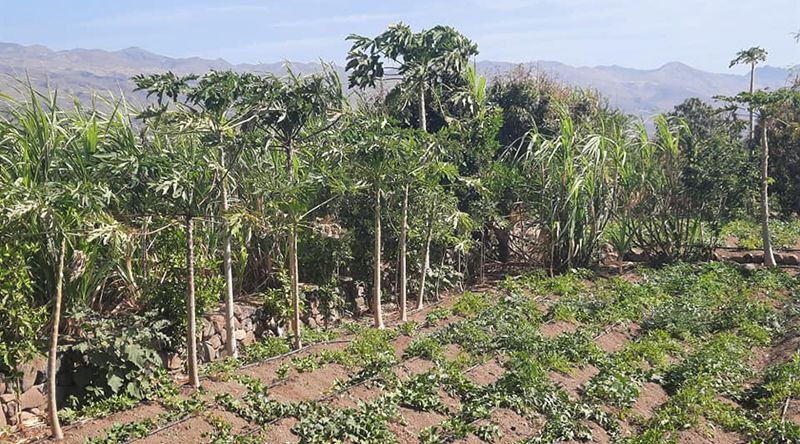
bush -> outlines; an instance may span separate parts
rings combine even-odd
[[[85,392],[78,396],[78,404],[117,395],[139,400],[149,398],[162,384],[163,379],[158,375],[163,363],[157,351],[165,348],[173,339],[162,332],[170,325],[168,320],[153,320],[151,316],[146,317],[133,315],[119,318],[100,318],[82,313],[76,313],[71,317],[80,322],[84,333],[82,337],[63,346],[63,371],[70,372],[76,383]]]
[[[13,374],[16,370],[17,365],[26,362],[37,353],[38,335],[46,319],[46,306],[38,307],[34,305],[33,290],[30,273],[26,258],[30,257],[34,248],[31,244],[13,245],[2,244],[0,248],[0,373],[8,375]]]

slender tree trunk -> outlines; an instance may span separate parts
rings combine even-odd
[[[52,316],[52,327],[50,345],[48,357],[48,409],[52,435],[55,440],[62,440],[64,436],[58,416],[56,396],[57,364],[57,352],[61,313],[64,273],[64,266],[66,250],[66,239],[62,237],[60,246],[58,267],[54,302]]]
[[[147,216],[144,221],[142,227],[142,232],[141,247],[142,251],[141,258],[141,269],[142,279],[146,282],[149,276],[149,260],[148,249],[149,245],[148,238],[148,233],[151,217]]]
[[[419,287],[416,304],[416,309],[419,310],[423,308],[425,288],[427,274],[430,267],[430,248],[432,239],[433,223],[432,219],[433,217],[433,205],[432,205],[427,224],[425,249],[423,265],[421,271]]]
[[[401,321],[407,321],[407,309],[406,305],[407,293],[407,250],[408,210],[409,184],[404,185],[404,192],[402,206],[401,227],[399,243],[400,256],[399,261],[399,300]]]
[[[375,215],[374,226],[375,230],[374,249],[373,290],[373,299],[372,304],[373,308],[374,324],[375,328],[383,329],[384,325],[382,313],[381,294],[381,210],[380,187],[376,185],[375,190]]]
[[[423,131],[427,132],[427,120],[426,111],[425,88],[424,83],[420,83],[419,90],[419,112],[418,110],[419,118],[419,126]]]
[[[300,334],[300,328],[301,324],[300,317],[300,306],[299,289],[297,244],[298,240],[297,230],[297,226],[293,221],[290,235],[289,256],[290,288],[293,315],[291,325],[293,336],[293,346],[295,350],[300,349],[302,345]]]
[[[196,324],[195,277],[194,264],[195,266],[194,244],[193,221],[191,217],[187,215],[185,221],[185,227],[187,235],[187,244],[186,248],[187,260],[187,307],[188,329],[187,333],[188,363],[188,369],[190,381],[190,385],[196,388],[200,387],[198,372],[196,336]]]
[[[302,346],[300,335],[301,324],[300,317],[299,279],[297,246],[298,240],[297,225],[294,212],[290,211],[290,221],[289,258],[290,292],[292,307],[292,317],[291,326],[293,337],[293,346],[295,350],[300,349]],[[293,146],[290,140],[286,145],[286,169],[287,177],[290,183],[294,184],[294,159]]]
[[[768,190],[768,170],[769,152],[767,134],[767,126],[765,120],[762,126],[762,160],[761,183],[761,211],[762,237],[764,252],[764,265],[770,267],[774,267],[776,263],[773,253],[769,230],[769,213]]]
[[[749,140],[752,144],[754,137],[754,127],[755,129],[754,111],[751,104],[749,107]],[[756,63],[752,61],[751,66],[749,93],[752,95],[754,92],[755,65]]]
[[[481,233],[481,240],[480,263],[480,269],[479,274],[480,278],[480,282],[482,285],[485,281],[485,239],[486,227],[484,227]]]
[[[138,284],[137,284],[133,269],[133,248],[134,250],[133,243],[129,243],[126,247],[125,267],[126,277],[128,279],[129,291],[131,295],[135,300],[139,300],[140,292]]]
[[[225,350],[228,356],[237,357],[238,355],[237,345],[235,337],[234,310],[234,300],[231,253],[231,232],[226,213],[229,207],[228,202],[227,182],[225,168],[225,156],[224,149],[220,146],[220,163],[223,169],[220,185],[221,189],[222,210],[224,219],[223,230],[223,240],[224,246],[223,261],[225,280],[225,311],[226,343]]]

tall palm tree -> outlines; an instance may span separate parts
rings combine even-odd
[[[756,46],[739,51],[734,59],[729,63],[729,68],[741,64],[750,64],[750,76],[749,93],[753,95],[755,86],[755,68],[758,63],[766,61],[768,53],[765,49]],[[753,107],[749,108],[749,140],[752,142],[754,135],[755,120]]]

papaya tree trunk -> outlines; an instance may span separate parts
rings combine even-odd
[[[293,348],[296,350],[302,348],[302,342],[300,336],[301,323],[300,320],[300,312],[298,256],[297,249],[298,240],[297,225],[294,212],[290,210],[290,230],[288,264],[290,279],[290,294],[293,314],[292,312],[291,328],[293,336]],[[293,184],[294,182],[294,158],[293,145],[291,139],[286,145],[286,172],[288,181]]]
[[[485,279],[485,238],[486,228],[484,227],[481,232],[481,243],[479,271],[479,283],[484,285]]]
[[[129,291],[131,295],[134,299],[138,301],[140,297],[140,292],[139,287],[136,281],[135,275],[133,269],[133,261],[134,247],[132,241],[126,246],[125,263],[125,268],[126,278],[128,281]]]
[[[373,292],[372,304],[373,308],[374,324],[375,328],[383,329],[384,325],[382,313],[381,294],[381,210],[380,187],[376,185],[375,190],[375,215],[374,226],[375,230],[374,247]]]
[[[432,239],[433,225],[433,204],[428,217],[426,233],[425,250],[419,285],[419,289],[416,304],[416,309],[419,310],[423,308],[425,289],[426,279],[430,265],[430,248]]]
[[[57,352],[61,313],[64,273],[64,265],[66,250],[66,239],[62,237],[60,246],[58,266],[56,281],[55,296],[52,315],[52,327],[48,357],[48,409],[52,436],[56,440],[62,440],[64,436],[58,416],[56,393]]]
[[[770,237],[769,228],[768,177],[768,170],[769,152],[767,134],[767,126],[765,121],[762,127],[762,160],[761,183],[761,211],[762,237],[764,253],[764,265],[770,267],[774,267],[776,263],[774,256]]]
[[[200,387],[198,372],[196,336],[196,323],[195,278],[195,272],[194,267],[195,263],[193,223],[191,216],[186,216],[185,225],[187,236],[186,255],[187,253],[187,316],[188,324],[187,337],[188,369],[190,385],[196,388]]]
[[[229,207],[228,202],[227,183],[225,169],[225,156],[224,149],[220,146],[220,163],[223,167],[223,171],[220,183],[221,191],[222,209],[224,221],[223,226],[223,261],[225,280],[225,317],[226,339],[225,351],[228,356],[237,357],[238,355],[237,345],[235,337],[234,310],[234,300],[231,252],[231,232],[226,213]]]
[[[401,321],[407,321],[407,268],[407,231],[409,186],[407,183],[404,187],[401,220],[401,226],[399,242],[399,251],[400,256],[399,261],[399,296],[398,300],[400,312]]]
[[[755,126],[754,111],[752,105],[749,105],[749,141],[751,144],[751,148],[753,143]],[[754,91],[755,67],[755,62],[751,62],[750,82],[749,87],[749,93],[752,95]]]
[[[427,121],[426,110],[425,89],[425,85],[421,81],[419,88],[419,107],[418,111],[419,117],[419,126],[423,131],[427,132]]]
[[[289,251],[290,290],[292,305],[292,320],[291,325],[293,337],[293,346],[295,350],[300,349],[302,345],[300,334],[300,328],[301,324],[300,317],[300,306],[299,289],[297,247],[298,238],[297,233],[297,226],[293,221],[290,234]]]

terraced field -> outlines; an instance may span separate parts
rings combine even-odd
[[[519,275],[447,299],[439,306],[414,314],[412,322],[379,331],[356,324],[343,326],[340,333],[294,354],[264,358],[285,351],[285,344],[272,341],[252,347],[247,360],[218,362],[207,369],[202,391],[179,390],[152,404],[137,406],[102,419],[77,424],[66,430],[67,442],[119,443],[124,442],[166,443],[183,442],[243,443],[250,442],[356,443],[600,442],[661,443],[800,442],[800,358],[797,354],[797,280],[780,270],[741,271],[732,265],[712,263],[696,265],[676,265],[657,270],[643,269],[622,277],[605,278],[582,270],[550,278],[537,273]]]

